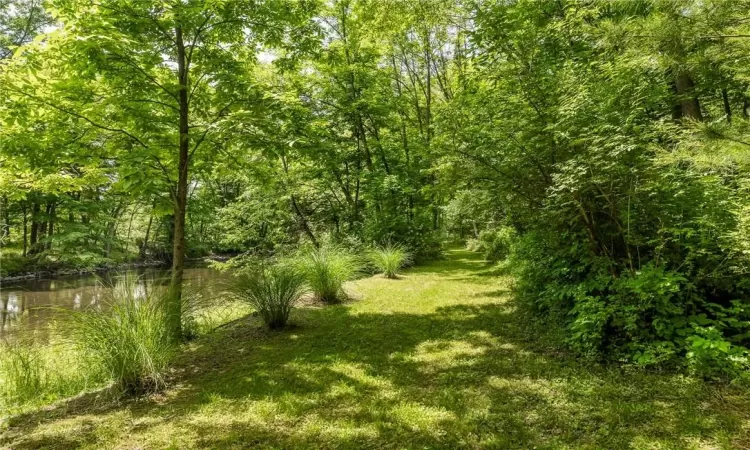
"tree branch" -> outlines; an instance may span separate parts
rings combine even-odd
[[[144,148],[148,148],[148,145],[146,144],[140,139],[131,133],[124,129],[105,126],[85,116],[61,106],[52,103],[42,99],[35,95],[10,87],[6,87],[7,89],[25,96],[45,105],[64,113],[83,120],[95,127],[103,130],[123,134]]]

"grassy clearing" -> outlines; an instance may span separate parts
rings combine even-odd
[[[96,401],[84,396],[51,409],[14,417],[6,426],[0,445],[15,448],[538,448],[643,448],[672,449],[747,448],[750,444],[750,396],[735,388],[710,386],[681,376],[634,373],[588,366],[546,349],[508,303],[509,280],[487,268],[474,254],[454,250],[447,260],[412,269],[397,281],[376,277],[360,280],[347,286],[355,299],[340,305],[294,309],[289,330],[268,331],[257,317],[248,316],[195,342],[179,357],[169,390],[149,399],[116,404]]]

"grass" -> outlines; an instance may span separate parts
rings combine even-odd
[[[343,284],[358,272],[360,264],[356,257],[345,250],[332,246],[322,246],[322,247],[302,252],[294,259],[294,263],[305,277],[312,292],[318,300],[330,304],[340,302],[344,296],[342,290]]]
[[[305,278],[293,268],[280,266],[272,266],[255,273],[249,274],[242,274],[235,279],[232,286],[235,296],[242,301],[246,302],[255,309],[268,327],[272,329],[283,328],[286,324],[293,308],[305,291]]]
[[[268,331],[258,317],[248,316],[191,343],[177,360],[167,391],[144,400],[108,404],[83,396],[48,409],[9,418],[0,445],[15,449],[38,448],[459,448],[708,449],[750,448],[750,395],[735,387],[710,385],[678,375],[630,372],[586,365],[546,347],[508,301],[511,280],[487,267],[474,253],[453,250],[447,260],[407,270],[397,282],[376,276],[346,285],[354,300],[335,305],[294,309],[291,317],[292,329]]]
[[[94,370],[80,370],[82,363],[79,355],[64,342],[54,341],[43,344],[29,340],[0,343],[0,414],[17,413],[40,407],[60,399],[74,395],[101,384],[101,374]]]
[[[128,278],[123,282],[112,286],[107,297],[103,301],[104,308],[70,312],[71,342],[88,361],[90,366],[102,371],[124,394],[140,394],[163,386],[163,376],[176,349],[169,332],[169,323],[165,310],[166,294],[158,289],[145,289],[143,284],[136,278]]]
[[[99,397],[117,397],[124,393],[138,393],[146,388],[157,388],[163,384],[163,376],[175,348],[160,338],[164,331],[160,329],[163,324],[161,306],[163,289],[149,289],[147,293],[135,279],[131,279],[101,299],[100,308],[75,312],[58,309],[56,318],[45,331],[46,339],[38,340],[32,335],[9,341],[0,341],[0,425],[4,416],[21,414],[65,398],[87,392],[96,392]],[[227,323],[247,315],[252,311],[249,306],[240,302],[212,299],[209,293],[189,288],[183,297],[183,328],[192,338],[205,335]]]
[[[385,246],[373,248],[368,254],[368,258],[374,267],[387,278],[392,279],[396,279],[400,270],[408,263],[410,262],[411,256],[405,249],[399,246],[389,244]]]

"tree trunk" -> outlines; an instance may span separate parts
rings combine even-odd
[[[399,107],[400,123],[400,129],[402,144],[404,152],[407,173],[411,173],[411,163],[407,131],[407,118],[405,113],[401,107]],[[391,60],[393,68],[397,95],[399,101],[402,97],[401,78],[401,71],[397,69],[395,55],[392,55]],[[414,203],[413,194],[410,190],[408,197],[407,219],[411,223],[413,215],[413,205]]]
[[[127,254],[129,250],[130,240],[132,228],[134,217],[138,209],[138,205],[133,206],[133,207],[129,221],[126,239],[125,241],[126,243],[125,252],[127,256]]]
[[[668,83],[672,94],[672,98],[671,113],[673,121],[678,122],[682,117],[682,109],[680,104],[678,100],[678,91],[676,83],[674,77],[671,77]]]
[[[185,49],[181,27],[178,25],[175,29],[175,37],[177,48],[179,92],[178,96],[179,108],[179,151],[177,188],[173,198],[174,208],[174,230],[172,272],[172,276],[170,288],[170,305],[168,313],[170,320],[170,331],[174,340],[181,340],[182,336],[181,320],[182,302],[182,288],[184,273],[185,245],[185,231],[187,192],[187,185],[189,158],[189,120],[188,87],[188,70]]]
[[[46,245],[46,249],[49,251],[52,247],[52,239],[54,232],[54,227],[56,216],[56,204],[57,203],[53,202],[48,205],[49,214],[48,219],[48,226],[47,235],[48,239]]]
[[[114,209],[110,214],[111,216],[107,221],[107,225],[104,236],[105,250],[105,255],[108,259],[110,257],[112,248],[112,243],[115,239],[117,234],[117,230],[118,222],[120,215],[124,207],[123,202],[119,202]]]
[[[308,222],[306,218],[299,207],[295,197],[292,193],[291,197],[291,201],[292,205],[300,220],[303,229],[310,239],[315,247],[319,247],[319,243],[311,229]]]
[[[32,255],[36,253],[39,230],[39,225],[38,218],[40,211],[40,205],[34,201],[32,208],[31,215],[31,221],[30,244],[28,254]]]
[[[3,220],[0,224],[0,236],[10,237],[10,223],[9,206],[9,202],[7,196],[2,196],[2,205],[0,208],[3,211],[0,211],[1,215],[0,220]]]
[[[151,229],[153,220],[153,210],[152,212],[149,216],[149,220],[144,240],[142,246],[140,250],[140,256],[141,260],[145,260],[146,258],[146,251],[147,251],[150,234]]]
[[[51,213],[51,204],[47,203],[45,207],[44,214],[44,220],[39,223],[37,233],[37,242],[38,252],[44,251],[46,249],[47,243],[44,241],[47,236],[48,230],[48,224]]]
[[[9,315],[8,309],[10,296],[5,296],[2,306],[0,309],[0,335],[4,331],[7,319],[8,313]]]
[[[27,211],[27,207],[24,202],[22,209],[23,219],[23,251],[22,256],[26,258],[28,251],[28,234]]]
[[[690,75],[684,72],[679,72],[676,77],[675,81],[675,85],[681,110],[682,117],[700,121],[704,120],[703,119],[699,101],[695,94],[694,83]]]
[[[432,81],[431,76],[431,64],[432,56],[431,51],[430,34],[428,30],[424,37],[426,68],[426,102],[425,111],[426,133],[426,146],[429,151],[431,145],[432,135],[431,112],[432,98],[431,85]]]
[[[725,113],[727,120],[728,123],[731,123],[732,119],[732,113],[728,97],[728,94],[726,89],[722,89],[721,93],[722,95],[723,104]]]

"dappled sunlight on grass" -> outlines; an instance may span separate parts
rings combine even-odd
[[[465,366],[470,366],[479,362],[478,357],[482,355],[486,352],[486,348],[475,346],[468,342],[464,341],[425,341],[417,346],[415,350],[412,354],[404,356],[402,360],[417,363],[421,371],[427,374],[434,373],[438,373],[443,370]]]
[[[416,430],[427,433],[435,433],[438,438],[442,428],[440,423],[455,421],[456,419],[455,414],[442,407],[431,407],[416,403],[407,403],[398,405],[391,409],[390,414],[393,418],[407,429]]]
[[[95,407],[67,405],[14,418],[0,444],[16,448],[116,447],[121,448],[527,448],[737,448],[746,443],[750,416],[750,400],[740,389],[710,386],[681,376],[626,372],[582,364],[565,356],[546,352],[507,300],[510,280],[503,275],[485,276],[492,269],[472,253],[456,251],[445,260],[412,269],[397,281],[376,277],[349,283],[353,298],[341,305],[298,309],[292,313],[290,330],[266,331],[258,319],[248,315],[191,344],[175,369],[171,389],[150,399]]]

